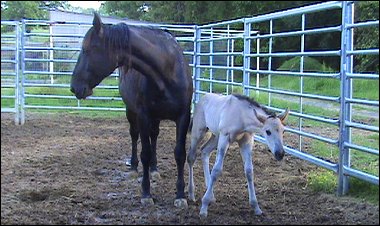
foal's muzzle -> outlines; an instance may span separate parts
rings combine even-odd
[[[277,161],[281,161],[283,158],[285,154],[284,150],[280,150],[282,151],[276,151],[275,153],[275,157]]]

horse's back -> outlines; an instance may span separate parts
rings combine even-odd
[[[172,86],[171,89],[167,89],[162,92],[161,93],[153,81],[149,80],[146,76],[135,70],[131,69],[126,72],[125,70],[120,70],[119,90],[124,103],[127,105],[128,109],[138,114],[142,113],[141,111],[149,112],[152,117],[159,119],[170,119],[174,120],[185,112],[190,110],[192,87],[185,87],[189,90],[187,91],[181,87],[176,87]]]

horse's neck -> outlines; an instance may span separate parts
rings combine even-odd
[[[122,53],[124,57],[123,58],[123,66],[131,67],[153,80],[161,91],[165,90],[168,83],[172,84],[182,80],[177,78],[177,68],[183,66],[181,53],[178,53],[176,48],[168,37],[164,37],[160,35],[156,35],[151,31],[141,30],[144,28],[135,27],[131,26],[129,34],[130,48]],[[146,33],[152,32],[151,36]],[[181,65],[177,65],[179,61]],[[183,68],[179,70],[185,70]]]

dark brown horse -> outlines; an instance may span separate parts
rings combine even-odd
[[[188,64],[183,56],[183,52],[173,36],[169,33],[159,28],[129,25],[122,23],[115,25],[103,24],[99,16],[95,13],[92,26],[85,35],[79,57],[74,70],[71,82],[71,90],[78,99],[84,99],[92,94],[92,90],[105,78],[111,74],[115,69],[119,67],[120,80],[119,89],[123,99],[128,108],[128,119],[131,125],[132,147],[132,169],[137,170],[137,139],[140,134],[142,147],[141,160],[143,166],[142,195],[141,199],[142,203],[153,203],[150,188],[150,170],[156,170],[156,162],[155,145],[159,129],[159,122],[163,119],[173,120],[176,124],[176,143],[174,154],[177,166],[176,198],[174,205],[180,207],[187,207],[184,191],[184,166],[186,158],[185,144],[187,131],[190,119],[190,112],[193,86]]]

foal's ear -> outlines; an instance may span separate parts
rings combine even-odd
[[[259,115],[255,109],[253,109],[255,115],[258,120],[263,124],[264,124],[267,119],[266,117],[260,114]]]
[[[289,114],[289,107],[287,107],[285,111],[277,116],[281,121],[284,125],[285,123],[285,122]]]
[[[98,13],[94,12],[93,26],[96,33],[101,37],[102,37],[103,33],[102,22],[100,17]]]

